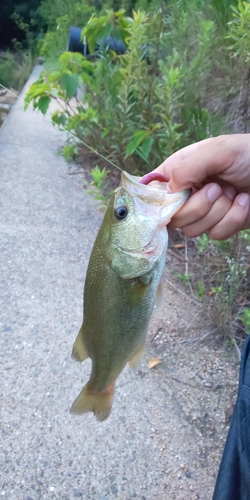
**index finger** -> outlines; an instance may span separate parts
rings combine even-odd
[[[232,146],[232,136],[221,136],[216,138],[210,138],[195,144],[193,144],[179,151],[166,160],[157,170],[164,173],[165,177],[170,179],[169,184],[169,188],[173,192],[192,187],[199,184],[216,174],[222,174],[224,170],[228,168],[234,161],[234,149]]]
[[[179,164],[184,160],[199,152],[200,150],[210,142],[214,140],[214,138],[209,138],[199,142],[189,145],[185,147],[174,153],[169,157],[158,167],[153,172],[158,171],[162,173],[167,177],[170,178],[171,173],[173,168]]]

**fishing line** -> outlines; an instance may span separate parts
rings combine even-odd
[[[103,159],[108,162],[114,167],[116,168],[122,172],[122,169],[110,160],[89,145],[81,139],[80,139],[75,135],[72,132],[68,131],[65,127],[61,126],[63,131],[64,131],[72,137],[76,139],[86,147],[93,152]],[[18,99],[23,102],[27,104],[28,104],[27,101],[23,98],[19,96],[11,90],[4,86],[5,85],[0,84],[0,87],[9,92]],[[58,127],[58,125],[51,117],[51,122]],[[36,108],[31,104],[33,111],[36,111]]]

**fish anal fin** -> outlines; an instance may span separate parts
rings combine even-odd
[[[89,355],[86,348],[84,338],[84,332],[83,325],[82,325],[77,336],[73,345],[72,353],[72,357],[77,360],[77,361],[82,362],[89,357]]]
[[[114,392],[115,383],[113,382],[107,389],[100,391],[94,391],[89,389],[87,384],[82,390],[72,405],[70,413],[79,415],[84,413],[93,412],[96,417],[98,421],[103,421],[107,419],[111,411]]]
[[[142,363],[145,346],[145,345],[144,341],[139,347],[135,354],[132,357],[129,361],[130,368],[135,372],[139,369]]]

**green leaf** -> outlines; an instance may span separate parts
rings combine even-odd
[[[59,89],[55,88],[52,88],[50,92],[50,93],[52,97],[57,98],[59,94],[60,90],[59,92]]]
[[[149,156],[154,139],[151,137],[148,138],[144,140],[139,148],[140,149],[135,151],[141,156],[144,161],[147,161]]]
[[[125,155],[125,159],[133,153],[143,141],[145,139],[149,137],[150,135],[149,131],[142,130],[138,130],[140,131],[135,132],[132,137],[132,141],[130,141],[126,148]]]
[[[103,38],[110,36],[112,30],[112,26],[111,24],[109,25],[105,25],[99,30],[98,35],[98,40],[103,40]]]
[[[52,114],[51,119],[53,124],[57,124],[58,126],[62,125],[64,127],[66,123],[67,119],[66,115],[65,114],[60,112],[57,110]]]
[[[28,107],[33,98],[34,97],[30,94],[26,94],[24,102],[24,110],[27,110]]]
[[[92,36],[88,36],[88,47],[91,55],[92,54],[93,54],[95,50],[96,42],[96,37]]]
[[[66,92],[68,99],[71,99],[75,94],[77,90],[78,86],[79,77],[77,74],[73,74],[71,75],[67,73],[63,73],[61,78],[61,82],[66,91]]]
[[[49,107],[49,106],[51,99],[49,96],[43,96],[42,98],[41,96],[37,104],[40,111],[45,115]]]
[[[48,77],[48,82],[50,83],[54,82],[60,78],[60,71],[55,71],[52,73],[48,74],[47,79]]]

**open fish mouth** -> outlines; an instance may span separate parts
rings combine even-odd
[[[192,191],[190,188],[177,193],[172,193],[168,187],[168,180],[165,176],[158,172],[151,172],[140,178],[136,176],[131,175],[126,172],[122,172],[121,179],[121,185],[129,192],[131,196],[141,198],[145,202],[151,205],[166,206],[174,204],[180,201],[180,207],[190,196]],[[174,209],[174,213],[178,210]]]

